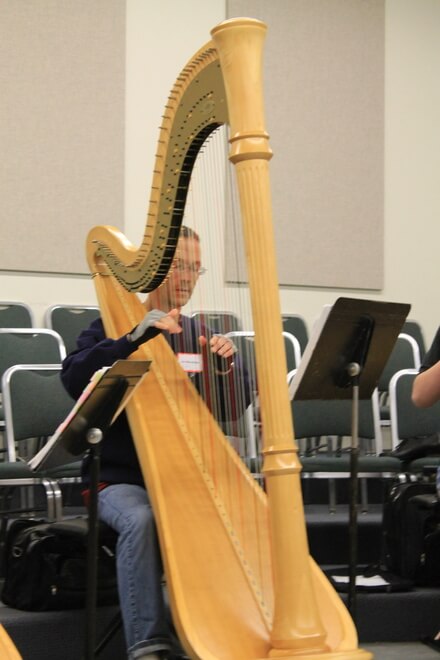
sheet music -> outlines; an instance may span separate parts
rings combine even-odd
[[[115,414],[112,419],[112,424],[128,402],[136,387],[148,371],[150,365],[149,361],[119,360],[109,367],[103,367],[95,372],[70,412],[57,428],[55,432],[36,455],[30,459],[28,463],[31,469],[35,470],[42,467],[51,467],[73,461],[78,459],[79,454],[73,453],[67,437],[70,427],[79,414],[87,410],[88,404],[93,405],[93,395],[101,388],[106,388],[118,378],[122,377],[128,380],[128,387]],[[56,451],[57,456],[50,456]]]
[[[290,384],[289,391],[291,399],[314,400],[352,399],[352,381],[347,368],[352,363],[358,363],[362,373],[358,379],[360,399],[369,399],[377,385],[381,374],[391,353],[405,319],[410,311],[410,304],[379,301],[374,301],[357,298],[340,297],[331,305],[325,306],[313,330],[298,369]]]
[[[365,576],[363,575],[356,575],[355,582],[356,586],[369,587],[376,587],[389,586],[390,582],[386,580],[380,575]],[[331,575],[332,580],[336,583],[347,584],[349,583],[349,576]]]
[[[308,341],[299,365],[294,376],[289,385],[289,392],[290,400],[294,399],[296,391],[301,381],[301,379],[307,368],[314,351],[333,305],[328,304],[323,307],[321,314],[313,326],[311,335]]]

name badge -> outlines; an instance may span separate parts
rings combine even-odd
[[[177,356],[178,362],[185,372],[194,373],[198,373],[202,372],[203,365],[202,360],[202,355],[197,353],[178,353]]]

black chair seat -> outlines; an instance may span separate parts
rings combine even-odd
[[[303,467],[303,474],[309,472],[331,473],[334,478],[338,472],[342,476],[346,476],[350,471],[350,467],[351,459],[350,454],[344,454],[340,456],[322,456],[302,457],[301,460]],[[365,474],[378,475],[398,474],[402,469],[402,463],[398,458],[392,457],[371,455],[373,456],[359,456],[358,461],[358,474],[364,476]]]
[[[37,471],[40,476],[43,474],[53,479],[62,479],[77,478],[81,477],[81,461],[74,461],[74,462],[66,464],[61,465],[56,467],[41,471]]]
[[[440,456],[427,456],[412,460],[408,467],[408,471],[413,474],[434,473],[440,465]]]
[[[6,481],[9,479],[38,479],[39,475],[35,474],[31,469],[27,463],[20,461],[14,462],[0,462],[0,481]]]

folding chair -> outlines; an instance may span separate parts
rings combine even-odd
[[[8,465],[17,465],[17,445],[32,437],[49,438],[67,418],[75,403],[65,390],[60,379],[61,365],[16,365],[6,370],[2,380],[4,396]],[[88,519],[81,517],[64,520],[61,484],[81,483],[81,459],[74,462],[49,468],[35,469],[32,473],[35,482],[29,485],[50,484],[55,498],[55,509],[52,516],[58,529],[74,537],[88,547],[91,539]],[[89,651],[87,657],[95,657],[120,626],[120,615],[107,632],[93,654],[89,646],[95,644],[94,618],[90,622],[90,608],[93,604],[93,616],[96,604],[89,602],[89,588],[96,589],[97,573],[93,572],[87,577],[94,582],[88,584],[86,615],[86,644]],[[117,537],[116,533],[105,525],[95,520],[96,542],[101,544],[114,547]],[[3,514],[1,539],[5,538],[8,511]],[[2,464],[0,464],[0,487],[2,487]],[[96,571],[95,566],[87,566],[89,571]],[[10,486],[23,485],[18,480],[17,484],[10,482]],[[29,468],[28,464],[19,460],[18,463]]]
[[[380,401],[380,417],[382,426],[390,426],[389,388],[391,379],[398,371],[404,369],[419,369],[421,363],[419,347],[416,340],[411,336],[405,333],[400,333],[389,358],[379,379],[378,386]]]
[[[226,334],[238,347],[244,350],[248,362],[248,366],[253,369],[254,375],[256,370],[255,364],[254,341],[255,333],[252,331],[233,331]],[[286,357],[287,369],[286,378],[288,373],[294,370],[298,367],[302,355],[301,348],[298,338],[293,335],[290,332],[284,331],[282,333],[284,341]]]
[[[422,361],[426,353],[426,344],[424,335],[423,330],[419,322],[415,320],[408,320],[404,322],[402,329],[402,333],[412,336],[416,341],[419,348],[420,358]]]
[[[250,467],[252,472],[260,477],[260,438],[261,426],[259,413],[258,390],[254,341],[256,334],[252,331],[234,331],[226,334],[235,344],[249,374],[252,390],[250,398],[252,402],[249,406],[243,419],[241,429],[246,434],[242,441],[244,447],[240,454]],[[301,357],[300,345],[297,339],[287,332],[283,332],[286,354],[286,363],[297,366]],[[245,399],[244,393],[240,393],[238,384],[237,386],[237,394]],[[224,428],[226,435],[231,435],[230,430]],[[236,422],[231,424],[236,426]]]
[[[259,475],[259,429],[258,416],[256,412],[257,400],[257,388],[253,336],[249,338],[247,333],[240,331],[234,331],[226,334],[233,341],[237,348],[241,359],[249,375],[249,385],[250,391],[244,391],[242,382],[234,379],[234,394],[240,409],[244,407],[242,403],[249,400],[252,402],[246,409],[244,414],[236,420],[223,422],[220,423],[223,431],[254,476]]]
[[[364,512],[368,508],[367,479],[389,479],[402,471],[401,462],[397,458],[378,455],[382,452],[382,435],[379,417],[378,393],[376,389],[371,399],[359,401],[358,419],[360,452],[358,462],[358,477],[361,481],[361,501]],[[323,438],[350,438],[352,433],[352,400],[325,400],[292,401],[292,411],[295,436],[297,440],[313,437]],[[327,479],[329,484],[329,508],[333,513],[336,509],[336,488],[335,479],[350,479],[350,452],[342,450],[333,451],[327,446],[326,451],[317,450],[313,455],[299,456],[303,466],[302,479]]]
[[[0,487],[4,485],[14,486],[10,479],[6,485],[5,477],[18,465],[28,467],[27,462],[39,447],[34,447],[33,453],[29,449],[29,439],[43,442],[51,436],[73,407],[74,402],[63,387],[60,378],[61,366],[57,365],[15,365],[6,370],[2,378],[2,389],[4,402],[7,460],[0,464]],[[75,483],[80,481],[80,461],[54,469],[39,471],[29,471],[29,476],[35,480],[31,485],[43,484],[46,488],[46,496],[51,507],[49,513],[50,518],[59,519],[62,515],[62,498],[60,484]],[[19,448],[26,444],[26,450],[22,452]],[[33,505],[29,503],[29,508],[32,509]]]
[[[54,331],[49,329],[25,328],[0,328],[0,378],[10,366],[18,364],[60,364],[66,355],[65,346],[59,334]],[[0,431],[4,430],[4,416],[3,405],[0,405]]]
[[[419,408],[412,403],[412,389],[414,380],[419,373],[417,369],[405,369],[398,372],[393,376],[390,382],[390,413],[392,446],[395,451],[401,443],[410,441],[412,449],[417,451],[419,446],[429,452],[430,437],[432,439],[432,454],[408,461],[408,472],[415,476],[420,476],[427,472],[434,472],[440,463],[439,449],[440,445],[436,446],[435,438],[440,431],[440,401],[427,408]]]
[[[9,518],[14,514],[27,512],[32,514],[41,509],[41,505],[35,503],[35,488],[40,487],[44,488],[47,520],[60,520],[62,516],[62,493],[60,484],[79,481],[80,471],[80,464],[68,466],[62,470],[33,471],[30,467],[25,456],[21,457],[17,452],[17,445],[28,444],[28,439],[51,435],[72,407],[73,401],[65,391],[59,379],[60,365],[15,365],[5,371],[2,377],[2,389],[4,402],[5,428],[7,443],[7,458],[0,462],[0,483],[1,495],[0,554],[2,559]],[[18,491],[21,497],[19,505],[13,506],[13,495]]]
[[[207,310],[205,311],[194,311],[191,315],[194,319],[215,332],[222,334],[226,334],[230,332],[242,330],[242,324],[240,319],[234,312],[226,311]]]
[[[283,330],[289,333],[298,339],[300,346],[302,355],[308,342],[309,336],[307,326],[305,320],[302,316],[295,314],[283,314],[282,316]]]
[[[22,302],[10,301],[0,301],[0,328],[30,328],[34,326],[34,316],[30,306]]]
[[[90,324],[100,316],[100,311],[98,306],[56,304],[51,306],[46,310],[45,317],[45,323],[46,327],[54,330],[59,333],[63,340],[68,354],[76,349],[76,341],[81,332],[89,327]]]

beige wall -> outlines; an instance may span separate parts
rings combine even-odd
[[[40,0],[33,2],[2,1],[0,5],[0,77],[1,81],[0,142],[4,158],[0,176],[2,239],[0,243],[0,262],[2,269],[57,274],[87,274],[88,270],[84,247],[84,238],[92,226],[103,224],[120,224],[123,215],[125,132],[124,112],[125,100],[126,0]]]
[[[440,237],[440,198],[438,191],[440,140],[438,121],[440,114],[440,86],[438,79],[440,56],[440,3],[436,0],[386,0],[385,95],[385,284],[382,292],[299,288],[281,289],[282,312],[302,313],[310,326],[323,305],[342,295],[412,303],[411,315],[422,323],[429,342],[440,319],[437,307],[437,284],[439,272],[437,250]],[[127,0],[126,141],[125,224],[128,237],[135,243],[139,241],[144,223],[159,121],[168,91],[179,68],[209,36],[209,29],[225,16],[225,0],[189,0],[183,3],[178,0],[161,0],[160,4],[138,0]],[[95,303],[93,286],[87,278],[6,274],[0,272],[0,299],[19,299],[29,303],[35,311],[38,322],[42,322],[44,310],[52,303]],[[204,302],[208,307],[213,300]]]
[[[126,120],[126,132],[125,229],[128,237],[135,243],[139,240],[144,225],[159,123],[168,92],[181,66],[209,37],[209,29],[225,17],[224,0],[192,0],[188,2],[177,0],[163,0],[159,3],[148,0],[127,0]],[[96,304],[94,288],[88,277],[13,273],[0,270],[0,300],[20,300],[29,303],[35,312],[37,323],[43,324],[44,313],[48,306],[55,303],[82,304]],[[10,249],[19,249],[19,245],[13,245]]]
[[[298,289],[280,292],[283,310],[301,309],[310,322],[322,304],[333,301],[338,295],[344,295],[411,303],[412,307],[410,316],[421,321],[428,343],[440,322],[440,302],[438,292],[440,269],[438,250],[440,235],[440,205],[439,184],[440,162],[440,133],[438,129],[440,112],[440,85],[438,77],[440,62],[440,3],[436,0],[386,0],[385,96],[385,286],[380,294],[365,292]]]

